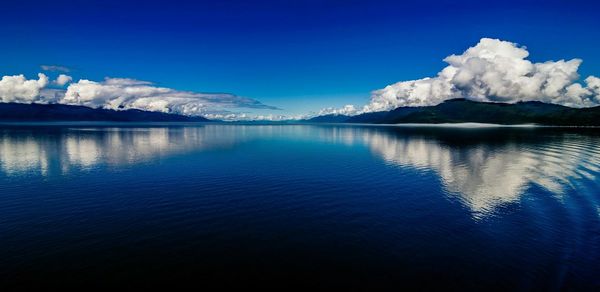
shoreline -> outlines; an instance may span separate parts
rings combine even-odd
[[[121,126],[125,127],[138,126],[183,126],[228,125],[259,126],[276,126],[299,125],[313,125],[358,126],[383,127],[387,127],[446,128],[476,129],[491,128],[584,128],[593,129],[600,128],[600,126],[552,125],[528,124],[499,124],[471,122],[457,123],[410,123],[388,124],[360,123],[316,123],[288,121],[274,122],[230,121],[174,122],[147,122],[143,121],[137,122],[101,121],[44,121],[18,122],[0,121],[0,127],[7,126],[17,127],[22,126],[24,127],[29,126]]]

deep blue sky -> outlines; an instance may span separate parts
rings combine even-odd
[[[0,75],[23,74],[33,78],[42,64],[59,65],[71,68],[73,77],[100,80],[106,76],[135,78],[178,89],[208,92],[228,92],[257,99],[265,103],[283,108],[285,113],[301,113],[327,106],[339,106],[350,103],[363,104],[367,102],[370,91],[398,81],[433,76],[445,65],[441,59],[453,53],[460,53],[483,37],[501,38],[527,46],[534,61],[580,58],[585,60],[579,72],[584,76],[600,73],[600,5],[581,1],[422,1],[416,2],[342,1],[161,1],[128,2],[124,1],[10,1],[2,4],[0,23]]]

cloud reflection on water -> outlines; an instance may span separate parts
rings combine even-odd
[[[0,133],[0,169],[8,175],[16,175],[24,173],[39,173],[45,176],[52,166],[56,166],[64,173],[74,167],[91,168],[98,164],[117,165],[133,164],[175,154],[198,150],[226,147],[246,138],[243,131],[230,131],[226,129],[211,127],[158,127],[156,128],[79,128],[40,130],[5,130]]]
[[[518,202],[528,187],[535,184],[559,196],[580,179],[595,180],[600,170],[600,140],[597,136],[565,133],[530,132],[540,130],[524,129],[481,129],[475,130],[375,127],[321,126],[273,126],[209,125],[190,127],[166,127],[112,128],[108,127],[74,128],[51,127],[46,129],[17,128],[0,130],[0,170],[7,175],[36,174],[47,175],[52,171],[67,173],[73,168],[90,169],[99,164],[112,165],[129,165],[182,153],[231,147],[252,139],[273,139],[279,137],[286,139],[314,140],[352,145],[366,145],[374,154],[395,167],[437,174],[449,196],[457,198],[477,216],[489,214],[502,204]]]
[[[371,151],[392,165],[427,171],[433,171],[438,175],[448,194],[456,196],[471,209],[475,216],[490,214],[499,205],[518,201],[529,186],[536,184],[559,197],[578,180],[583,178],[594,180],[600,169],[600,139],[583,135],[571,134],[561,134],[550,136],[538,133],[528,133],[521,129],[509,129],[482,130],[478,132],[465,132],[474,130],[456,130],[459,137],[452,137],[448,130],[440,129],[432,129],[428,134],[402,133],[387,130],[375,129],[356,131],[348,128],[343,140],[359,141],[369,147]],[[517,135],[511,135],[499,131],[512,131]]]

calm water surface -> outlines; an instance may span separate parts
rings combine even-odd
[[[439,287],[472,290],[600,290],[600,136],[593,131],[499,128],[475,129],[315,125],[148,125],[124,127],[115,125],[61,126],[0,126],[0,288],[114,284],[140,286],[175,283],[195,284],[199,288],[210,284],[233,285],[279,285],[282,289],[301,287],[368,288]]]

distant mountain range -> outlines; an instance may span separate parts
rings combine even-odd
[[[56,104],[30,104],[8,103],[0,103],[0,121],[9,122],[30,122],[53,121],[102,121],[125,122],[206,122],[211,120],[201,117],[192,117],[180,115],[131,109],[127,110],[119,110],[97,109],[83,106],[79,106]]]
[[[486,123],[512,125],[510,124],[531,124],[565,126],[600,126],[600,107],[584,108],[574,108],[558,105],[539,102],[521,102],[512,104],[477,102],[464,99],[453,99],[435,106],[417,107],[402,107],[389,111],[367,113],[354,116],[338,115],[324,115],[301,121],[313,123],[360,123],[383,124],[416,123]],[[81,106],[54,104],[34,104],[0,103],[0,121],[9,122],[83,121],[142,122],[207,122],[212,121],[202,117],[193,117],[175,114],[137,110],[133,109],[122,110],[97,109]]]
[[[401,107],[390,111],[367,113],[354,116],[336,115],[324,115],[305,120],[305,122],[322,123],[364,123],[387,124],[410,123],[487,123],[508,125],[513,124],[531,124],[565,126],[600,126],[600,107],[584,108],[580,109],[534,101],[530,102],[521,102],[512,104],[502,103],[496,103],[476,102],[464,99],[452,99],[435,106],[417,107]]]

